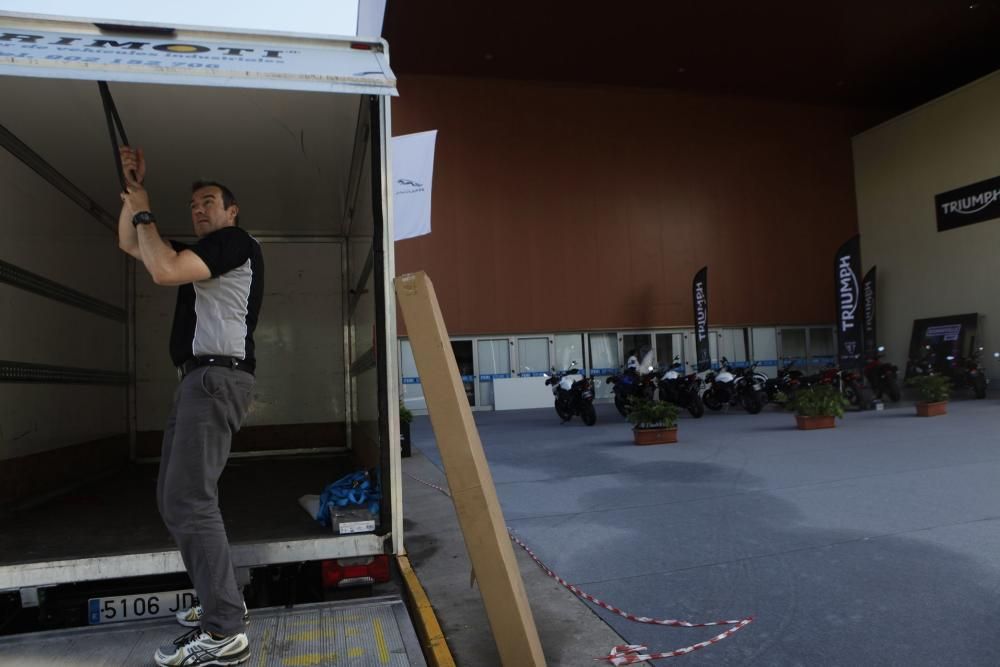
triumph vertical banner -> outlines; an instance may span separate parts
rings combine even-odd
[[[864,322],[863,337],[865,359],[872,359],[877,358],[877,343],[876,314],[877,300],[876,296],[877,276],[877,266],[873,266],[864,277],[861,290],[862,296]]]
[[[856,235],[841,246],[836,255],[834,268],[835,276],[837,312],[837,359],[840,367],[846,369],[850,368],[859,369],[863,366],[862,356],[863,350],[863,311],[859,309],[861,297],[860,280],[861,263],[860,258],[860,235]]]
[[[708,319],[707,265],[696,273],[693,283],[693,295],[695,330],[695,337],[697,361],[697,371],[708,370],[711,366]]]

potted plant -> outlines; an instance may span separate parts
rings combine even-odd
[[[413,416],[409,409],[400,401],[399,408],[400,438],[401,446],[401,457],[411,457],[410,422],[411,424]]]
[[[916,403],[916,411],[918,416],[927,417],[947,414],[947,402],[950,396],[952,385],[950,379],[945,376],[932,374],[914,377],[909,381],[910,385],[916,387],[922,400]]]
[[[835,418],[842,418],[847,401],[843,395],[834,387],[829,384],[818,384],[796,391],[788,406],[796,412],[797,427],[802,430],[810,430],[835,427]]]
[[[676,422],[678,414],[678,408],[672,404],[635,396],[629,400],[627,407],[627,420],[633,424],[633,434],[635,445],[669,444],[677,442],[677,433]]]

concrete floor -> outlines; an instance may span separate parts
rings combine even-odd
[[[475,414],[508,525],[557,573],[593,594],[634,614],[702,621],[754,616],[754,623],[721,643],[681,658],[687,665],[1000,665],[1000,436],[1000,400],[952,401],[947,417],[918,419],[910,402],[878,412],[849,413],[833,431],[795,431],[793,416],[770,408],[756,417],[736,410],[680,420],[680,444],[648,447],[632,446],[629,428],[608,405],[599,406],[598,425],[588,428],[577,419],[562,425],[552,410]],[[448,498],[407,478],[408,548],[461,667],[498,664],[476,591],[469,588],[469,568]],[[631,643],[643,643],[653,651],[670,650],[709,638],[720,630],[664,628],[634,624],[562,593],[522,554],[522,567],[550,665],[585,665],[618,642],[613,632],[598,635],[597,617]],[[404,471],[440,483],[444,479],[428,418],[418,416],[413,425],[414,458],[404,460]],[[539,615],[542,602],[551,600],[551,609]]]

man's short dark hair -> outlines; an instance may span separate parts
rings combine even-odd
[[[223,202],[223,208],[227,209],[234,204],[238,204],[235,196],[229,188],[223,184],[216,181],[198,180],[192,183],[191,190],[192,194],[198,190],[207,187],[215,187],[219,188],[222,194]],[[234,223],[239,227],[239,217],[237,214]]]

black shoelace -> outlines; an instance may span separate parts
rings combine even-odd
[[[172,641],[173,645],[180,647],[185,645],[198,638],[199,635],[204,631],[199,627],[195,627],[185,633]]]

